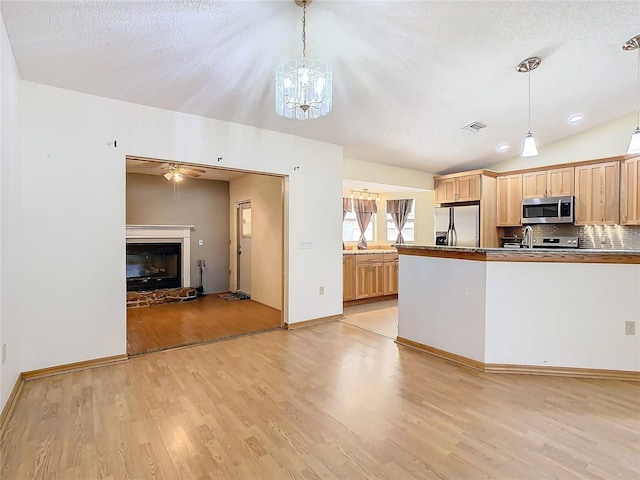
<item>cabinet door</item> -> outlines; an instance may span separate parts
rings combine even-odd
[[[522,183],[523,181],[521,173],[520,174],[510,175],[498,177],[497,182],[497,226],[503,227],[506,226],[521,226]]]
[[[367,263],[362,263],[360,264],[356,264],[356,299],[367,298],[371,296],[371,264]]]
[[[536,171],[522,174],[522,179],[523,187],[522,198],[534,198],[547,196],[547,171]]]
[[[370,296],[382,296],[384,293],[384,263],[376,263],[370,265],[371,277],[371,284]]]
[[[605,163],[575,167],[575,188],[576,204],[575,209],[576,225],[613,225],[619,223],[619,213],[620,199],[619,190],[620,166],[619,162],[609,162]]]
[[[553,169],[547,171],[547,196],[568,196],[574,194],[574,167],[569,167],[567,168]]]
[[[436,198],[436,203],[445,203],[454,202],[456,198],[456,184],[454,178],[448,178],[444,179],[440,179],[435,181]]]
[[[620,193],[621,199],[621,220],[623,225],[640,225],[640,157],[625,160],[622,165],[621,184],[621,189]]]
[[[458,177],[456,179],[457,186],[456,191],[456,201],[473,201],[480,200],[480,174],[472,175]]]
[[[394,261],[392,262],[384,262],[384,295],[398,294],[398,261]]]
[[[351,254],[352,255],[346,254],[348,255],[343,255],[343,301],[353,300],[356,298],[355,285],[355,255]]]

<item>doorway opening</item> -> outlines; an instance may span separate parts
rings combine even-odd
[[[197,299],[173,299],[168,303],[127,309],[127,354],[134,355],[176,347],[221,340],[241,335],[282,328],[284,324],[284,275],[273,274],[284,270],[284,208],[285,176],[272,175],[128,156],[126,162],[126,222],[128,226],[165,228],[180,226],[190,231],[190,238],[184,241],[190,245],[190,259],[183,263],[183,285],[197,292]],[[182,175],[179,197],[174,195],[173,178],[166,178],[167,165],[184,167],[185,172],[197,172],[197,176]],[[129,293],[135,295],[149,292],[138,291]],[[158,290],[156,295],[163,295],[164,290]]]

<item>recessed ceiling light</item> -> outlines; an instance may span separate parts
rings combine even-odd
[[[584,115],[582,114],[572,114],[568,119],[569,124],[576,124],[582,121],[584,117]]]
[[[501,144],[497,146],[497,151],[503,153],[501,152],[505,152],[510,149],[510,145],[506,144]]]

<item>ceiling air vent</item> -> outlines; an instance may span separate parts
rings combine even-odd
[[[477,133],[481,131],[483,129],[487,127],[487,125],[486,125],[481,122],[474,122],[462,128],[462,130],[468,133]]]

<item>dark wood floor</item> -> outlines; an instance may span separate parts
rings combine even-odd
[[[279,330],[220,342],[138,356],[125,363],[27,381],[0,438],[0,478],[8,480],[94,479],[113,480],[149,479],[302,480],[334,479],[445,480],[640,479],[640,383],[617,381],[481,373],[396,345],[393,340],[338,321],[291,331]]]
[[[176,304],[166,304],[148,307],[127,309],[127,354],[134,355],[179,346],[188,345],[281,327],[281,311],[250,300],[227,301],[214,294],[210,294],[195,301]]]

